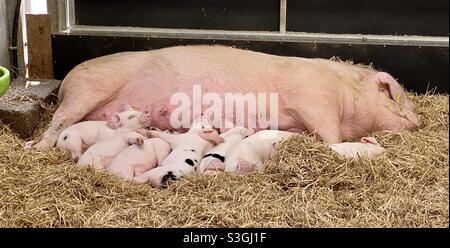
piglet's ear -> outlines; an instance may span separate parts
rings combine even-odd
[[[118,113],[114,113],[107,121],[107,125],[109,128],[116,129],[120,127],[121,125],[120,117]]]
[[[216,144],[223,143],[224,141],[224,139],[220,136],[216,130],[203,130],[199,131],[199,136],[204,139],[208,141],[212,142]]]

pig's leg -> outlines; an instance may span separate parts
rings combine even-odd
[[[248,173],[254,171],[256,166],[256,165],[249,162],[245,160],[239,159],[237,165],[237,173],[242,174]]]
[[[320,108],[301,102],[295,105],[294,110],[290,111],[290,113],[294,118],[298,122],[305,126],[309,132],[314,133],[317,137],[317,138],[325,143],[330,144],[340,143],[342,140],[341,128],[341,124],[339,114],[339,103],[335,101],[335,103],[324,100],[325,103],[320,105]]]
[[[126,143],[131,146],[135,144],[139,146],[142,146],[144,142],[144,137],[142,136],[138,136],[133,134],[131,135],[126,135],[124,138]]]

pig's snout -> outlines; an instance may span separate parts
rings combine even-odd
[[[224,162],[223,162],[218,159],[213,159],[215,160],[210,161],[203,169],[202,173],[208,175],[213,175],[218,173],[219,172],[224,171],[225,167],[225,166]]]
[[[166,174],[161,178],[161,182],[160,187],[162,188],[166,188],[171,181],[177,180],[177,178],[173,173],[172,171],[168,171],[167,174]]]
[[[146,111],[140,116],[139,121],[139,122],[145,126],[150,126],[151,122],[151,116],[149,112],[147,111]]]

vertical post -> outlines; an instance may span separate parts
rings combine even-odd
[[[61,32],[68,29],[67,28],[66,13],[66,6],[67,2],[66,1],[62,2],[63,1],[57,1],[58,15],[58,31]]]
[[[286,33],[286,18],[287,18],[286,14],[287,10],[287,0],[280,0],[280,16],[279,29],[280,33]]]
[[[9,58],[10,60],[9,51],[9,35],[7,23],[6,7],[5,0],[0,0],[0,66],[5,66],[3,67],[9,68],[10,63]]]
[[[51,24],[51,31],[52,33],[56,33],[60,31],[59,28],[59,21],[58,17],[59,15],[58,10],[58,6],[61,4],[56,0],[47,0],[47,12],[50,18]]]
[[[75,18],[75,5],[74,0],[67,0],[66,3],[66,13],[67,17],[66,21],[67,29],[69,29],[73,26],[76,25]]]
[[[46,14],[26,14],[26,23],[28,50],[28,74],[30,78],[39,79],[49,79],[53,78],[52,52],[51,41],[51,26],[50,17]]]

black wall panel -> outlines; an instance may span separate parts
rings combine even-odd
[[[256,1],[240,0],[132,0],[125,1],[121,0],[75,0],[76,23],[80,25],[113,26],[128,26],[162,28],[216,29],[227,30],[246,30],[271,31],[279,29],[279,12],[280,6],[278,0],[260,0]]]
[[[419,35],[448,36],[449,32],[449,0],[340,0],[287,0],[287,30],[292,31],[330,33],[384,34],[389,35]]]

